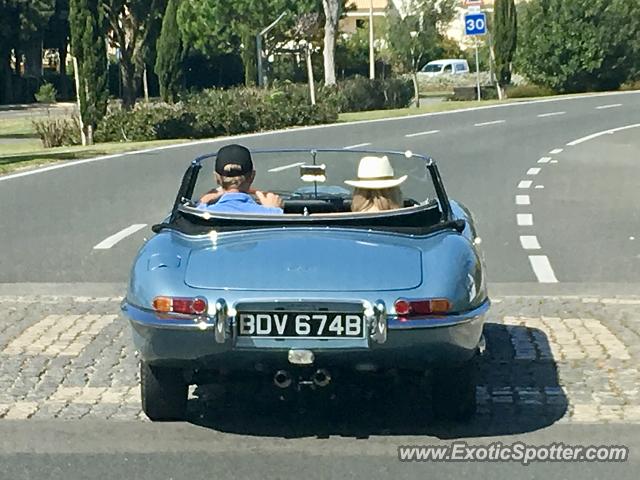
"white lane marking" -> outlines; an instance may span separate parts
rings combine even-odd
[[[147,226],[147,224],[134,224],[108,237],[93,247],[94,249],[99,250],[103,250],[112,248],[116,244],[120,241]]]
[[[273,168],[268,170],[268,172],[273,173],[283,171],[291,168],[295,168],[295,167],[304,165],[304,162],[298,162],[296,163],[295,163],[283,166]]]
[[[539,283],[558,283],[557,279],[549,261],[548,257],[544,255],[533,255],[529,257],[530,263]]]
[[[596,107],[597,110],[601,110],[620,107],[623,105],[618,103],[619,104],[614,104],[604,105]]]
[[[537,185],[533,188],[538,189],[543,189],[545,188],[544,185]]]
[[[531,214],[517,214],[517,222],[518,226],[533,226],[533,215]]]
[[[533,176],[539,174],[541,170],[541,168],[531,168],[527,171],[527,175]]]
[[[524,180],[520,182],[518,186],[519,189],[526,189],[530,188],[533,182],[528,180]]]
[[[474,124],[475,127],[480,127],[493,125],[502,124],[506,122],[506,120],[495,120],[497,121],[493,121],[478,123]]]
[[[371,145],[371,143],[362,143],[360,144],[352,145],[344,147],[342,148],[346,150],[360,148],[358,147],[363,147]]]
[[[541,114],[538,115],[538,118],[543,118],[556,116],[560,116],[566,114],[566,112],[562,111],[558,112],[553,112],[549,113]]]
[[[551,159],[551,157],[543,157],[539,159],[537,163],[541,164],[545,164],[548,163]]]
[[[550,150],[550,154],[558,154],[563,152],[563,149],[561,148],[557,148],[559,149],[555,149],[551,151]]]
[[[419,132],[411,134],[406,134],[405,137],[407,138],[418,137],[416,136],[430,135],[435,134],[440,132],[440,130],[433,130],[429,131]]]
[[[575,146],[580,144],[594,139],[606,135],[610,135],[622,131],[635,128],[640,128],[640,123],[639,123],[613,129],[607,130],[583,137],[573,141],[567,144],[567,146]]]
[[[531,204],[529,195],[516,195],[516,205],[529,205]]]
[[[594,93],[562,96],[558,98],[550,98],[476,107],[464,108],[442,112],[434,112],[411,116],[333,123],[335,124],[316,125],[281,129],[264,132],[259,132],[228,136],[219,137],[212,139],[200,140],[138,150],[134,150],[127,152],[67,162],[30,170],[23,172],[0,176],[0,182],[88,163],[146,153],[152,153],[160,151],[200,145],[213,144],[226,141],[275,135],[286,133],[294,133],[327,128],[376,123],[387,122],[404,121],[439,116],[445,116],[471,112],[515,107],[539,104],[579,100],[611,96],[630,95],[640,95],[640,90],[633,91]]]
[[[550,163],[553,164],[557,164],[558,162],[558,160],[551,160]]]
[[[523,248],[523,249],[528,250],[539,250],[542,248],[541,247],[538,240],[536,236],[520,236],[520,241]]]

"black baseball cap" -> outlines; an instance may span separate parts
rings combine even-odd
[[[216,156],[215,171],[222,176],[229,177],[235,177],[250,174],[253,170],[253,164],[250,152],[246,147],[236,144],[232,144],[220,148]]]

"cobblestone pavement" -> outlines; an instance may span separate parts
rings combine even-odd
[[[640,423],[640,298],[562,297],[509,297],[495,298],[485,330],[487,352],[481,362],[480,382],[477,389],[478,417],[502,421],[509,415],[524,417],[541,424],[557,422],[582,423]],[[118,314],[119,298],[57,297],[0,297],[0,411],[0,419],[94,418],[120,420],[146,420],[140,409],[139,395],[138,362],[131,344],[129,326]],[[190,412],[201,412],[207,400],[194,398],[190,403]]]

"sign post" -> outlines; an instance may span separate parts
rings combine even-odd
[[[464,18],[465,22],[465,31],[466,35],[475,37],[485,35],[487,26],[486,15],[484,12],[473,13],[467,13]],[[476,37],[475,45],[477,92],[477,99],[481,101],[480,73],[479,75],[479,43]]]

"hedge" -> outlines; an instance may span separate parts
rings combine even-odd
[[[319,101],[315,106],[311,105],[304,87],[293,85],[286,85],[278,89],[270,90],[235,88],[226,90],[210,89],[200,93],[187,95],[176,105],[160,104],[138,104],[136,108],[130,111],[126,111],[119,108],[112,109],[100,123],[95,135],[96,141],[102,142],[115,141],[139,141],[178,138],[206,138],[289,127],[333,122],[337,119],[338,111],[334,103],[327,101]]]

